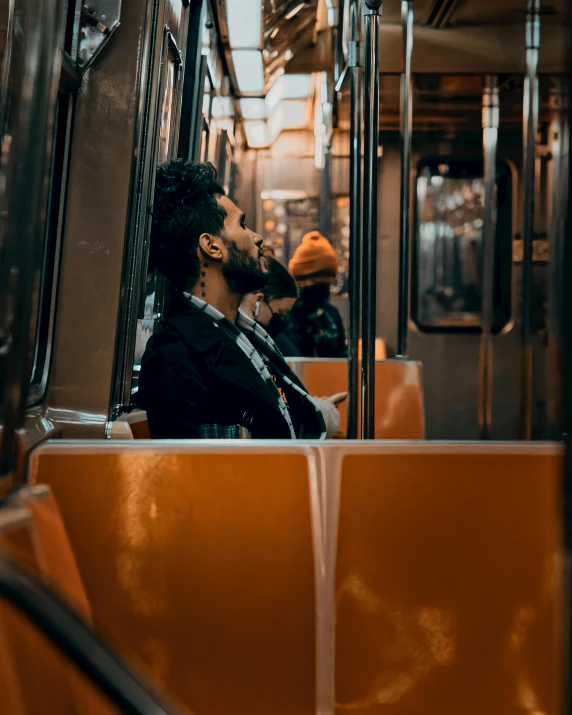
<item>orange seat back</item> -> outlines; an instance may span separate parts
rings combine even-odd
[[[130,423],[131,429],[134,439],[149,439],[151,438],[149,426],[147,419],[146,418]]]
[[[563,631],[558,564],[560,508],[559,489],[564,460],[552,447],[491,445],[422,445],[348,452],[342,462],[336,582],[336,700],[339,712],[408,713],[415,715],[504,715],[519,712],[558,714],[562,672],[559,636]]]
[[[387,359],[387,354],[386,345],[384,340],[380,338],[375,338],[375,346],[374,350],[375,354],[375,361],[382,361]],[[362,341],[363,340],[359,339],[358,344],[358,359],[361,360],[362,358]]]
[[[425,432],[422,373],[421,362],[406,360],[389,360],[375,363],[375,440],[423,439]],[[319,397],[325,397],[348,390],[348,364],[346,360],[317,360],[311,359],[295,362],[299,376],[310,394]],[[345,433],[347,429],[347,401],[339,406],[341,421],[341,430]]]
[[[122,415],[111,424],[111,439],[151,439],[149,426],[146,412],[142,410],[134,410],[133,412],[127,413]]]
[[[302,447],[283,453],[277,448],[258,448],[256,455],[223,447],[125,443],[109,443],[102,445],[51,445],[38,451],[33,462],[33,479],[50,485],[59,503],[95,618],[126,655],[138,655],[168,689],[197,713],[208,715],[315,713],[315,620],[313,550],[307,455]]]
[[[0,687],[2,694],[2,711],[10,715],[43,715],[61,713],[73,715],[110,715],[117,712],[75,668],[73,664],[52,645],[26,618],[7,603],[0,601]],[[47,489],[23,489],[11,505],[0,508],[0,553],[39,576],[62,595],[84,617],[89,615],[89,608],[65,532],[55,502]],[[4,700],[4,692],[8,700],[8,705]]]

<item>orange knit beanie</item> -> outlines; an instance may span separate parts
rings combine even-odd
[[[296,278],[300,278],[322,273],[336,277],[338,270],[338,261],[334,250],[330,242],[317,231],[312,231],[304,236],[301,244],[296,250],[289,264],[289,271]]]

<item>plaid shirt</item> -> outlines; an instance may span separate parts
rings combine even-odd
[[[317,404],[306,391],[289,378],[276,363],[285,362],[282,354],[272,339],[262,327],[239,309],[236,325],[231,322],[219,311],[211,305],[191,294],[183,293],[189,304],[210,316],[215,324],[233,339],[274,394],[277,405],[288,426],[292,439],[298,438],[289,408],[277,384],[275,377],[279,378],[287,388],[295,391],[315,409],[317,422],[321,429],[320,439],[325,439],[326,433],[323,416]],[[201,437],[218,439],[223,438],[237,439],[250,437],[246,430],[239,425],[201,425]],[[268,362],[273,374],[269,371]]]

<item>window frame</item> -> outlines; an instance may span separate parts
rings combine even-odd
[[[167,161],[176,158],[179,141],[178,130],[184,77],[182,56],[175,39],[168,25],[164,25],[161,53],[161,62],[157,98],[156,114],[154,118],[154,136],[152,150],[152,166],[157,166],[161,137],[162,114],[164,98],[167,84],[167,73],[171,67],[170,58],[174,61],[175,74],[172,89],[172,96]],[[138,314],[134,330],[133,350],[128,357],[127,375],[131,382],[129,394],[136,392],[136,387],[139,365],[136,359],[137,336],[143,322],[155,323],[161,319],[166,297],[165,279],[156,272],[150,274],[148,269],[151,226],[149,219],[144,229],[142,272],[139,284],[141,288]],[[146,201],[147,215],[151,217],[155,184],[155,173],[153,170]],[[154,302],[152,314],[148,316],[145,311],[150,283],[154,283]],[[128,409],[129,405],[114,405],[111,419],[117,417],[122,410]]]
[[[81,84],[81,79],[69,54],[64,50],[62,54],[62,65],[50,152],[49,184],[46,205],[46,221],[42,254],[40,261],[40,281],[36,311],[35,339],[32,366],[28,390],[27,404],[29,408],[39,404],[44,400],[47,392],[52,357],[57,298],[66,212],[70,154],[72,140],[76,93]],[[73,42],[73,34],[68,31],[66,35],[66,45]],[[76,6],[70,5],[71,22],[75,23],[75,15],[71,12]]]
[[[495,232],[495,250],[494,293],[495,319],[492,331],[493,335],[503,334],[512,323],[512,274],[513,267],[512,254],[514,226],[514,203],[516,199],[514,188],[514,168],[510,162],[499,157],[496,162],[497,172],[497,191],[499,186],[498,177],[500,172],[507,199],[503,204],[502,217],[500,221],[498,211]],[[413,197],[413,227],[411,251],[411,269],[409,318],[415,330],[425,334],[479,334],[483,331],[480,322],[480,312],[476,314],[480,324],[459,323],[454,325],[431,325],[423,322],[419,312],[419,232],[420,222],[417,190],[418,180],[424,168],[445,164],[483,166],[483,158],[478,156],[470,156],[464,157],[440,155],[431,155],[422,158],[418,161],[415,173]],[[480,173],[468,173],[469,177],[478,178],[484,175]],[[502,314],[502,320],[498,320],[498,314]]]

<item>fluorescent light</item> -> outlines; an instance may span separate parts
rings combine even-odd
[[[266,115],[265,103],[263,99],[259,98],[244,98],[240,100],[240,106],[243,118],[246,120],[253,119],[265,119]]]
[[[213,99],[211,113],[212,111],[212,116],[218,119],[225,117],[229,117],[229,118],[234,116],[234,112],[231,98],[227,96],[223,97],[216,95]]]
[[[285,19],[288,20],[292,19],[295,15],[305,7],[306,3],[307,2],[302,2],[287,14],[286,13]]]
[[[268,122],[268,126],[270,138],[273,140],[278,136],[280,132],[286,129],[296,129],[305,127],[308,121],[307,102],[300,100],[281,101],[274,113],[270,118]]]
[[[312,87],[312,77],[308,74],[282,74],[275,82],[267,94],[267,114],[271,114],[274,109],[282,99],[305,99],[310,95]]]
[[[257,49],[261,47],[262,41],[262,0],[227,0],[226,4],[226,8],[230,45],[232,49]]]
[[[247,141],[250,147],[255,148],[260,148],[268,145],[267,133],[266,128],[266,123],[262,121],[245,121],[244,125]]]
[[[260,95],[264,93],[265,83],[262,57],[261,53],[255,50],[240,50],[231,52],[239,91],[242,94]]]
[[[213,117],[217,118],[221,118],[223,115],[223,109],[222,104],[221,97],[215,95],[213,98],[211,109]]]
[[[277,35],[279,32],[280,28],[278,25],[272,32],[270,35],[270,39],[274,39]]]

